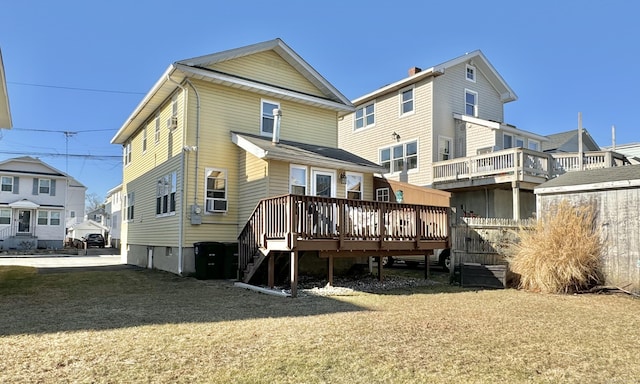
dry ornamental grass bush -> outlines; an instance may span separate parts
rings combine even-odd
[[[515,247],[515,252],[509,261],[511,270],[516,276],[519,288],[545,293],[570,293],[580,291],[600,283],[602,279],[600,274],[601,258],[603,247],[600,230],[596,226],[596,214],[593,205],[582,205],[574,207],[564,199],[558,204],[547,211],[532,229],[524,229],[520,231],[520,242]]]

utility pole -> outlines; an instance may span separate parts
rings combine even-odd
[[[582,114],[580,111],[578,114],[578,144],[579,160],[578,164],[579,166],[579,170],[582,171],[583,169],[583,137],[582,118]]]
[[[65,172],[68,176],[68,147],[69,137],[75,136],[78,132],[67,131],[63,131],[63,133],[65,136],[66,145],[65,146],[65,162],[66,160],[65,168]]]

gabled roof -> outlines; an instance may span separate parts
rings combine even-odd
[[[231,138],[233,142],[241,148],[259,158],[268,160],[271,159],[294,163],[322,166],[350,171],[374,173],[382,173],[386,170],[378,165],[343,149],[328,147],[285,140],[280,140],[277,144],[273,144],[270,138],[246,133],[231,132]]]
[[[0,169],[6,172],[18,174],[38,175],[63,177],[69,179],[69,185],[75,187],[80,187],[87,188],[74,178],[39,159],[28,156],[23,156],[21,157],[12,158],[0,161]],[[20,163],[27,164],[36,164],[46,169],[42,171],[33,171],[22,169],[21,170]],[[16,165],[8,167],[12,163],[16,163]]]
[[[572,172],[566,173],[548,181],[534,188],[535,194],[542,194],[577,191],[621,188],[636,187],[640,187],[640,165],[629,165],[625,166]]]
[[[501,99],[504,103],[517,100],[517,96],[515,93],[480,50],[476,50],[422,71],[396,82],[353,100],[355,105],[372,100],[382,95],[399,90],[426,78],[439,76],[445,74],[447,69],[466,62],[473,62],[473,64],[488,80],[501,96]]]
[[[12,128],[12,122],[8,94],[6,85],[6,81],[3,62],[2,57],[2,53],[0,50],[0,128],[5,128],[9,129]]]
[[[548,141],[542,143],[542,148],[543,152],[578,152],[578,136],[577,129],[573,130],[547,135]],[[583,146],[584,150],[599,151],[600,147],[590,135],[586,129],[583,129]]]
[[[179,61],[171,64],[112,139],[111,144],[123,144],[151,114],[155,112],[185,80],[191,78],[250,91],[284,100],[292,100],[308,105],[343,112],[353,110],[353,106],[347,98],[343,95],[280,39],[276,39],[212,54]],[[318,88],[325,97],[320,97],[262,82],[248,78],[213,70],[204,66],[235,59],[241,57],[267,51],[273,51],[293,67],[304,77]]]

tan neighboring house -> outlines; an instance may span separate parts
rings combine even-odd
[[[312,260],[325,260],[329,271],[333,270],[333,257],[365,257],[373,252],[401,247],[407,252],[426,253],[431,249],[446,246],[446,233],[434,234],[433,228],[437,220],[446,220],[446,211],[430,211],[431,216],[421,221],[421,206],[411,206],[391,219],[390,213],[397,204],[380,205],[374,202],[373,174],[383,171],[377,164],[338,148],[337,118],[354,110],[351,102],[279,38],[257,44],[172,63],[112,139],[112,143],[123,146],[123,219],[121,231],[122,253],[128,263],[184,274],[196,273],[202,255],[195,255],[196,245],[204,242],[237,243],[239,277],[247,283],[260,267],[267,268],[270,286],[275,276],[276,257],[284,255],[291,268],[292,291],[296,286],[300,254]],[[411,234],[402,214],[413,214]],[[394,232],[396,237],[384,236]]]
[[[573,169],[579,157],[576,153],[559,155],[543,153],[543,148],[550,138],[520,129],[504,122],[504,104],[517,100],[515,93],[481,51],[477,50],[427,69],[411,68],[407,77],[353,100],[355,111],[342,116],[339,125],[339,146],[381,165],[386,168],[383,177],[452,192],[451,201],[461,215],[514,218],[530,217],[536,212],[533,187],[560,173]],[[611,152],[585,153],[593,166],[613,166],[617,161]]]
[[[0,51],[0,128],[11,129],[12,127],[12,122],[8,95],[6,81],[1,49]]]

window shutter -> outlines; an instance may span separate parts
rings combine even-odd
[[[56,190],[56,180],[51,180],[50,185],[50,196],[55,196]]]
[[[32,194],[34,195],[38,195],[39,185],[39,180],[38,178],[34,178],[33,181],[33,187]]]
[[[13,192],[14,194],[18,194],[19,192],[19,177],[15,176],[13,178]]]

